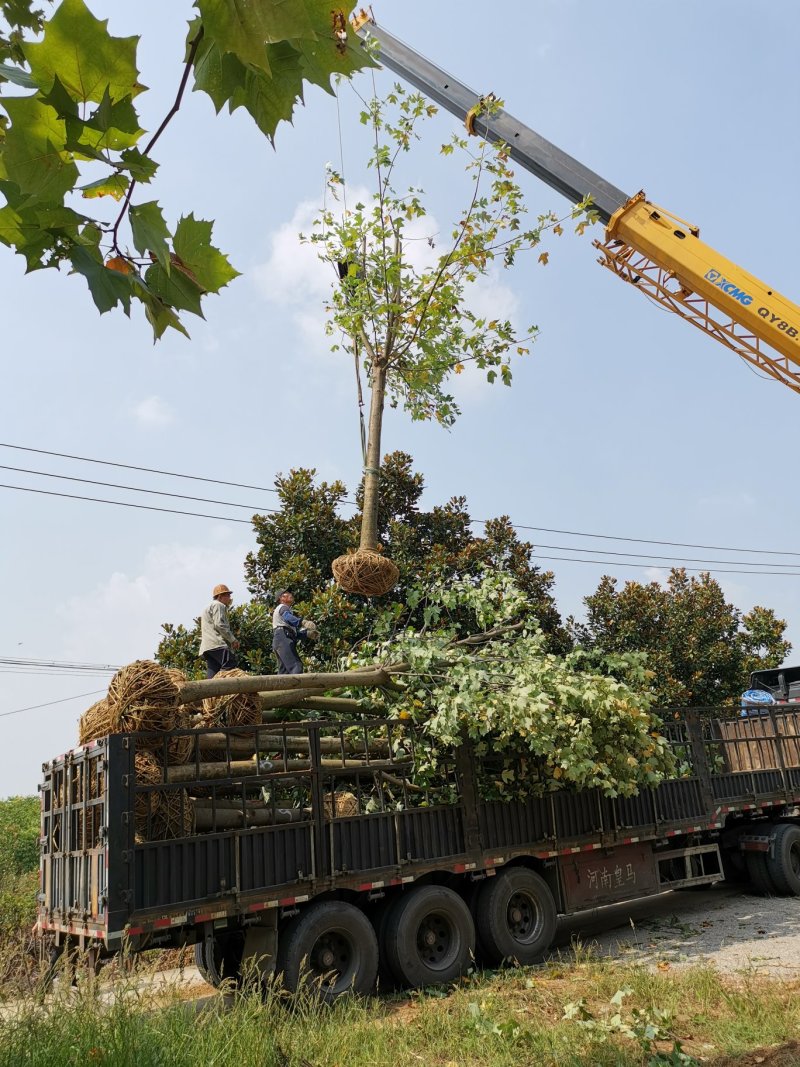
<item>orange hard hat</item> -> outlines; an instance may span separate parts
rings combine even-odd
[[[212,594],[212,597],[215,598],[222,594],[231,593],[231,590],[224,584],[219,584],[214,587]]]

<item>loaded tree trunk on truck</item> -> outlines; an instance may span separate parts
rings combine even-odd
[[[328,1000],[348,990],[374,990],[378,972],[407,987],[451,982],[470,966],[474,954],[492,965],[510,958],[527,965],[542,959],[554,937],[558,915],[680,888],[731,879],[773,893],[800,895],[800,712],[781,705],[743,719],[738,708],[664,712],[665,732],[681,759],[681,776],[631,797],[609,798],[597,790],[559,790],[521,800],[482,800],[481,783],[496,772],[491,756],[478,759],[469,743],[449,750],[433,790],[412,782],[420,727],[399,720],[321,721],[178,732],[186,741],[185,763],[142,775],[142,754],[174,742],[176,734],[114,734],[45,764],[42,799],[42,853],[38,929],[58,950],[66,944],[101,955],[194,943],[200,969],[211,982],[279,972],[287,989],[296,990],[306,966]],[[164,826],[168,811],[174,837],[161,839],[154,825]]]

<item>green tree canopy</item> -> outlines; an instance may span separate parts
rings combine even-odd
[[[397,451],[384,458],[380,519],[381,540],[400,568],[400,581],[390,595],[373,601],[347,594],[330,583],[330,561],[359,542],[360,516],[357,506],[350,517],[340,515],[348,496],[343,482],[316,482],[314,470],[301,469],[275,479],[281,505],[277,513],[253,518],[258,548],[245,559],[245,577],[253,601],[233,609],[232,617],[242,643],[241,656],[250,669],[271,673],[274,666],[271,650],[271,617],[275,593],[288,586],[294,590],[299,611],[319,624],[323,638],[306,659],[325,669],[369,635],[380,612],[393,611],[399,625],[408,622],[407,600],[413,588],[462,578],[477,583],[490,572],[512,576],[541,626],[548,649],[565,652],[570,644],[553,596],[554,576],[533,564],[533,545],[519,540],[506,516],[487,522],[481,536],[469,516],[465,497],[455,497],[426,511],[420,506],[425,478],[414,470],[411,456]],[[157,653],[158,661],[196,673],[198,669],[199,627],[167,624]],[[459,619],[466,632],[478,625],[475,618]],[[360,503],[364,493],[360,489],[355,498]]]
[[[603,653],[646,651],[657,706],[716,706],[738,701],[752,670],[779,666],[792,648],[784,638],[786,622],[777,618],[772,610],[758,605],[746,613],[728,602],[718,582],[708,572],[691,578],[683,568],[674,568],[665,586],[655,582],[646,584],[630,581],[620,590],[615,579],[605,575],[595,592],[585,598],[588,619],[582,625],[571,619],[569,629],[579,644]]]

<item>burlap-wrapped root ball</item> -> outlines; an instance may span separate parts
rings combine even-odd
[[[172,839],[190,835],[193,831],[193,807],[186,790],[164,788],[136,793],[134,803],[134,817],[136,841],[141,844],[147,841]],[[165,773],[156,756],[148,752],[138,752],[135,757],[135,772],[137,785],[157,785],[164,782]]]
[[[399,570],[391,560],[375,550],[360,550],[340,556],[332,562],[332,573],[339,587],[346,592],[359,594],[368,597],[385,595],[396,585],[399,577]]]
[[[260,725],[262,721],[261,701],[258,693],[240,693],[207,697],[203,701],[203,716],[201,726],[206,729],[218,726],[247,726]],[[246,677],[248,672],[238,669],[217,672],[214,680],[221,680],[227,678]]]
[[[120,669],[114,676],[110,684],[107,700],[113,715],[117,716],[119,723],[118,730],[111,732],[166,731],[174,728],[177,712],[177,703],[179,688],[173,673],[153,661],[139,660]]]

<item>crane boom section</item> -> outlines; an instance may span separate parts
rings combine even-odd
[[[508,146],[510,157],[575,204],[591,195],[593,207],[604,223],[629,199],[629,195],[614,186],[521,122],[500,108],[479,116],[480,135],[492,143],[500,142]],[[354,24],[357,33],[364,41],[375,40],[379,44],[378,61],[400,76],[461,120],[466,121],[482,97],[365,16],[359,16]]]
[[[602,253],[600,262],[673,311],[682,315],[769,375],[800,392],[800,307],[700,240],[698,230],[652,204],[640,192],[612,217],[607,228],[605,244],[595,243]]]

